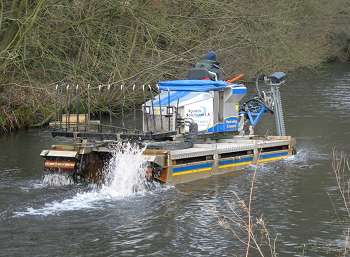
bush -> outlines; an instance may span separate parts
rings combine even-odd
[[[56,82],[78,83],[82,85],[108,83],[113,84],[149,84],[161,79],[182,78],[189,66],[209,49],[216,49],[227,77],[240,72],[253,76],[259,71],[269,72],[277,69],[287,71],[303,67],[312,68],[331,57],[347,49],[339,35],[348,36],[346,29],[348,4],[345,0],[328,1],[324,0],[308,0],[300,1],[278,0],[249,1],[227,0],[220,1],[208,0],[171,0],[167,1],[153,0],[104,0],[48,1],[7,0],[1,5],[0,26],[0,70],[3,79],[0,85],[0,94],[5,95],[19,85],[40,88],[51,90]],[[49,96],[48,100],[47,104],[53,104]],[[133,97],[142,100],[136,93]],[[32,90],[24,92],[31,95]]]

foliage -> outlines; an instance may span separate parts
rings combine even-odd
[[[337,35],[348,36],[346,29],[348,3],[344,0],[329,1],[323,0],[300,0],[296,1],[278,0],[249,1],[227,0],[220,1],[208,0],[116,0],[93,0],[89,1],[77,0],[40,0],[36,1],[24,0],[0,0],[0,70],[3,79],[0,83],[0,93],[4,99],[9,94],[31,94],[20,104],[37,112],[37,106],[45,106],[54,102],[47,89],[51,90],[53,85],[60,82],[75,83],[85,86],[89,83],[97,85],[103,83],[108,84],[129,83],[147,84],[161,79],[182,78],[189,66],[209,49],[215,49],[218,53],[227,77],[239,72],[243,72],[252,77],[258,72],[269,72],[277,69],[288,71],[303,67],[314,67],[342,50],[345,46]],[[0,120],[4,120],[16,107],[1,101]],[[43,88],[42,93],[48,94],[43,103],[38,103],[33,90],[22,89],[27,88]],[[120,99],[116,97],[114,103],[119,103]],[[339,16],[343,17],[340,23]]]

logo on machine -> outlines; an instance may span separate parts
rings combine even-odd
[[[210,116],[210,113],[207,112],[207,108],[203,106],[198,106],[200,107],[197,107],[193,109],[188,109],[188,111],[186,115],[187,117],[196,118],[206,117]]]

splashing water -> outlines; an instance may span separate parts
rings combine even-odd
[[[145,168],[144,164],[145,162],[145,156],[141,153],[145,150],[138,147],[128,143],[122,146],[118,144],[113,153],[113,155],[106,168],[105,167],[106,180],[107,182],[101,188],[100,192],[114,198],[117,197],[126,197],[136,194],[134,193],[141,194],[147,191],[146,187]]]
[[[42,182],[43,186],[65,186],[70,185],[75,183],[71,177],[59,174],[46,174],[43,178]]]
[[[144,149],[128,143],[129,144],[119,144],[114,147],[112,157],[104,170],[106,177],[106,182],[99,188],[95,188],[88,192],[78,193],[72,198],[61,201],[55,201],[50,203],[46,203],[44,207],[36,209],[31,207],[22,212],[16,212],[14,217],[19,217],[27,215],[41,215],[45,216],[73,210],[98,208],[103,206],[103,201],[116,200],[139,195],[143,195],[148,191],[147,182],[145,176],[145,169],[144,165],[145,161],[145,156],[142,155]],[[159,190],[160,186],[155,188]]]

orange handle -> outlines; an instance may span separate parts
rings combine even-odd
[[[231,83],[232,83],[240,80],[244,78],[244,74],[240,74],[236,76],[231,79],[225,81]]]

